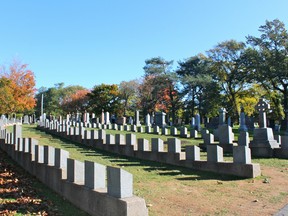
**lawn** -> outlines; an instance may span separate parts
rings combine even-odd
[[[116,166],[124,169],[133,174],[134,182],[134,194],[145,199],[149,210],[149,215],[255,215],[271,215],[288,203],[288,190],[287,186],[288,178],[288,160],[274,159],[253,159],[253,162],[260,163],[262,170],[262,176],[252,179],[242,179],[237,177],[199,171],[148,161],[125,157],[91,148],[63,139],[49,135],[35,129],[35,126],[25,126],[23,129],[23,137],[32,137],[38,140],[40,145],[50,145],[57,148],[61,148],[70,152],[70,157],[81,161],[88,160],[109,166]],[[165,140],[169,137],[144,134],[137,133],[137,138],[151,139],[151,137],[158,137]],[[202,140],[188,139],[180,139],[185,141],[185,145],[196,145]],[[107,132],[112,134],[119,133],[119,131],[107,130]],[[229,156],[224,158],[229,161]],[[205,152],[201,155],[205,158]]]

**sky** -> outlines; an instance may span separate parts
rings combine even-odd
[[[34,72],[36,83],[36,88],[44,87],[48,88],[53,87],[58,83],[63,83],[67,86],[74,85],[79,85],[89,89],[101,84],[119,84],[123,81],[128,81],[141,78],[144,74],[145,60],[158,56],[170,61],[174,60],[174,70],[178,66],[177,62],[181,61],[214,48],[217,44],[230,39],[245,42],[248,35],[260,36],[259,27],[265,24],[266,20],[271,21],[277,19],[285,23],[286,29],[288,29],[288,0],[282,0],[166,0],[101,0],[51,0],[47,1],[31,0],[0,0],[0,65],[8,65],[15,59],[21,60],[22,64],[28,64],[28,68]]]

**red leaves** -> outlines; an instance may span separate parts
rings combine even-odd
[[[0,159],[0,215],[4,215],[8,216],[17,214],[26,215],[39,215],[43,216],[50,215],[59,215],[56,208],[51,202],[40,196],[38,192],[33,188],[33,184],[31,182],[31,176],[27,176],[24,171],[12,164],[8,161],[7,156],[2,153]]]

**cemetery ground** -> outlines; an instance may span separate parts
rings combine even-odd
[[[280,159],[253,159],[253,163],[260,163],[261,166],[262,176],[252,179],[242,179],[242,178],[199,171],[148,161],[125,157],[94,149],[46,134],[37,130],[35,126],[23,126],[23,137],[31,137],[37,139],[41,145],[50,145],[57,148],[61,148],[70,152],[70,157],[82,161],[87,160],[96,162],[105,165],[120,167],[133,174],[134,182],[134,194],[145,199],[149,210],[149,215],[256,215],[272,215],[288,203],[288,160]],[[202,140],[182,139],[186,145],[198,144]],[[136,133],[138,138],[144,138],[148,139],[157,135]],[[53,198],[49,196],[44,202],[50,203]],[[107,130],[107,133],[121,133],[118,131],[114,131]],[[230,155],[226,155],[225,160],[231,160]],[[206,154],[202,152],[201,157],[205,158]],[[167,137],[159,136],[165,141]],[[30,199],[34,199],[33,194]],[[77,215],[75,214],[66,214],[69,215]]]

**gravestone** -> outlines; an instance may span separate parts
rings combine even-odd
[[[192,117],[191,122],[191,128],[195,128],[195,117]]]
[[[255,108],[259,113],[259,128],[255,128],[254,131],[253,139],[250,143],[251,152],[253,156],[266,157],[272,157],[273,155],[273,149],[275,148],[279,148],[279,144],[277,142],[274,138],[273,132],[272,128],[267,128],[267,125],[266,112],[270,107],[270,106],[262,97],[257,104]]]
[[[141,125],[140,121],[139,112],[137,109],[135,112],[135,124],[136,126],[140,126]]]
[[[154,125],[154,120],[155,116],[153,112],[150,120],[151,125]]]
[[[166,126],[165,118],[166,114],[167,113],[161,112],[156,112],[155,117],[155,124],[160,127]]]
[[[254,125],[254,117],[245,116],[245,122],[248,129],[249,130],[254,130],[255,126]]]
[[[200,131],[201,131],[201,125],[200,114],[196,114],[195,117],[195,130]]]
[[[133,125],[134,121],[133,123],[133,119],[130,115],[129,119],[129,123],[128,121],[129,125]]]
[[[90,122],[90,114],[89,113],[85,111],[84,116],[84,122]]]
[[[233,132],[232,131],[232,127],[228,125],[224,124],[223,125],[219,125],[218,132],[219,140],[219,144],[222,148],[223,146],[221,145],[226,145],[233,144],[234,136]]]
[[[119,117],[118,119],[117,117],[116,124],[121,125],[126,125],[126,117]]]
[[[225,108],[220,108],[219,111],[219,125],[221,125],[225,124],[226,120],[226,114],[227,112]]]
[[[105,123],[106,125],[110,124],[110,113],[109,112],[105,112]]]
[[[216,129],[218,127],[219,123],[219,118],[215,117],[213,118],[208,122],[206,124],[206,128],[211,129]]]
[[[99,123],[104,124],[105,124],[105,117],[104,110],[102,110],[101,117],[101,122]]]
[[[147,114],[146,117],[145,122],[146,126],[151,126],[150,118],[150,114]]]
[[[30,116],[26,115],[25,114],[23,124],[29,124],[29,117]]]
[[[240,114],[240,122],[239,131],[248,131],[248,129],[245,122],[246,122],[245,119],[245,114],[243,108],[242,109],[242,110]]]
[[[244,131],[240,131],[238,139],[238,146],[245,146],[249,147],[249,145],[250,141],[248,132]]]

